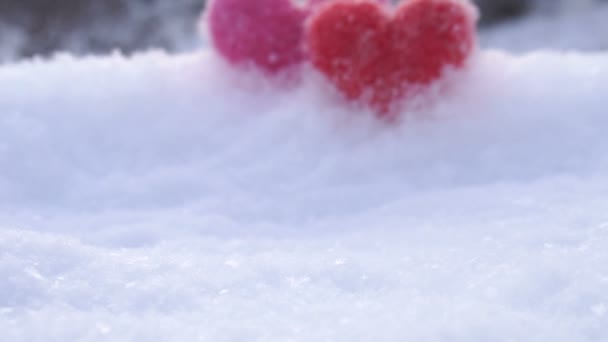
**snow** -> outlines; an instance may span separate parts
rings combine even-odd
[[[0,336],[3,341],[430,341],[595,341],[608,339],[608,145],[605,95],[608,91],[608,53],[541,51],[518,55],[498,50],[481,50],[466,73],[453,76],[451,89],[435,99],[435,105],[407,114],[398,126],[379,122],[370,113],[347,110],[318,75],[308,71],[301,85],[288,88],[228,70],[211,51],[205,50],[175,55],[154,51],[128,58],[119,55],[83,58],[61,55],[50,61],[34,60],[0,66]]]

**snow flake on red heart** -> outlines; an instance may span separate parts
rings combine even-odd
[[[306,41],[308,52],[314,66],[329,78],[349,100],[363,101],[381,116],[390,115],[396,104],[412,95],[416,89],[429,85],[440,78],[447,67],[462,68],[475,48],[476,40],[476,12],[472,5],[459,0],[406,0],[393,11],[371,0],[336,0],[323,6],[308,22]]]

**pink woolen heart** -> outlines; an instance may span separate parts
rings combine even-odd
[[[397,103],[411,95],[417,90],[441,78],[446,67],[462,68],[474,49],[476,41],[476,11],[470,4],[457,0],[404,0],[394,11],[371,0],[335,0],[320,9],[309,21],[307,29],[307,46],[313,65],[327,77],[350,100],[363,101],[381,116],[391,115]]]
[[[274,74],[300,63],[305,59],[302,43],[304,28],[304,22],[308,15],[308,9],[297,5],[290,0],[211,0],[208,5],[207,20],[209,32],[215,49],[229,62],[234,65],[253,65],[270,74]]]

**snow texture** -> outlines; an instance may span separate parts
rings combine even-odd
[[[302,84],[288,89],[261,81],[258,75],[234,73],[209,51],[177,55],[156,52],[125,58],[118,55],[81,59],[61,55],[51,61],[32,60],[0,67],[0,340],[5,341],[597,341],[608,340],[608,156],[606,97],[608,90],[608,53],[535,52],[517,57],[505,51],[482,50],[467,73],[454,76],[455,86],[426,109],[404,114],[404,122],[393,126],[376,120],[371,113],[348,110],[321,77],[310,71]]]

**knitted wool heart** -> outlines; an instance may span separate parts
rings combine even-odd
[[[307,9],[294,3],[290,0],[211,0],[208,6],[207,19],[208,27],[214,47],[226,60],[235,65],[251,64],[268,73],[273,74],[304,61],[304,54],[302,46],[302,39],[304,31],[304,22],[308,15]]]
[[[472,6],[459,0],[406,0],[391,13],[387,8],[371,0],[336,0],[322,7],[310,20],[307,29],[306,45],[313,65],[330,79],[349,100],[363,101],[381,116],[391,115],[395,108],[395,104],[413,95],[419,89],[440,79],[446,67],[462,68],[473,51],[476,43],[476,11]]]

